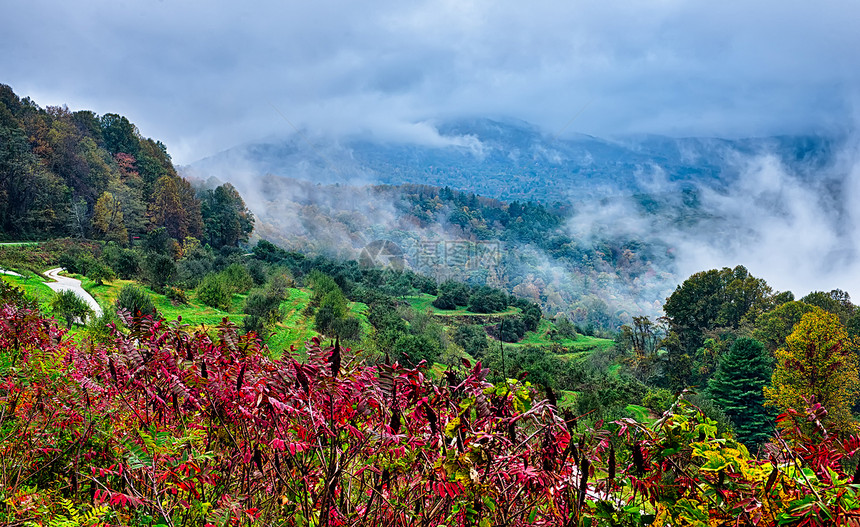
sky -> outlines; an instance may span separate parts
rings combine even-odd
[[[860,3],[843,0],[818,2],[783,0],[709,2],[672,0],[626,1],[521,1],[487,0],[347,2],[343,1],[87,0],[72,2],[31,0],[6,2],[0,22],[0,81],[40,104],[123,114],[137,124],[143,135],[164,141],[177,164],[186,164],[238,144],[299,129],[323,133],[369,133],[386,140],[434,141],[432,122],[459,116],[506,116],[532,122],[551,134],[578,132],[605,137],[632,133],[733,137],[851,130],[860,100],[860,32],[856,31]]]

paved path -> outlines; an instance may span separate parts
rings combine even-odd
[[[59,275],[64,269],[62,268],[54,268],[43,273],[50,278],[57,281],[44,283],[54,291],[71,290],[79,297],[86,301],[97,317],[102,315],[103,311],[101,307],[93,297],[81,287],[81,281],[76,279]]]
[[[0,274],[10,275],[12,276],[21,277],[22,275],[16,272],[8,270],[0,269]]]

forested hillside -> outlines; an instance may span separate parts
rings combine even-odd
[[[207,242],[216,248],[246,240],[254,222],[238,194],[228,186],[209,192],[199,192],[178,175],[163,143],[143,136],[126,117],[110,113],[100,116],[90,111],[71,111],[65,107],[41,108],[29,98],[20,99],[9,86],[0,85],[0,236],[9,240],[44,239],[61,236],[111,241],[126,246],[155,228],[164,228],[170,237],[181,242],[189,237]]]
[[[257,180],[235,179],[235,183],[256,215],[256,235],[292,250],[344,258],[359,258],[367,245],[378,240],[392,241],[402,252],[402,257],[411,269],[443,280],[450,279],[497,287],[538,304],[550,315],[562,315],[581,325],[614,330],[637,314],[656,315],[675,282],[671,246],[659,240],[641,241],[629,233],[604,231],[596,235],[575,236],[571,216],[577,210],[569,203],[504,202],[471,193],[423,185],[378,186],[321,185],[270,175]],[[213,178],[208,185],[221,183]],[[204,175],[191,171],[197,177]]]
[[[241,145],[193,163],[190,167],[225,180],[232,180],[237,173],[259,177],[268,174],[327,184],[348,184],[357,181],[373,184],[421,184],[458,189],[505,201],[527,201],[551,204],[558,201],[573,202],[603,197],[609,192],[627,194],[654,192],[654,182],[675,183],[674,188],[694,188],[702,184],[723,184],[742,175],[744,157],[768,152],[773,154],[791,170],[810,175],[832,164],[845,139],[840,136],[785,136],[740,139],[704,138],[677,138],[648,135],[631,135],[610,139],[578,134],[560,134],[555,130],[543,130],[533,124],[513,119],[457,118],[423,124],[437,136],[434,141],[381,139],[361,134],[338,136],[305,130],[281,139],[273,139]]]

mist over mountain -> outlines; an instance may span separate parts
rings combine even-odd
[[[655,279],[649,298],[636,297],[635,306],[660,304],[672,287],[690,273],[714,267],[742,264],[777,288],[803,294],[811,289],[856,289],[858,237],[856,144],[850,135],[785,136],[743,139],[681,138],[647,135],[603,139],[582,135],[556,136],[522,121],[473,118],[416,125],[416,133],[399,141],[373,139],[373,135],[333,137],[301,132],[284,139],[244,144],[185,167],[186,173],[199,178],[233,182],[247,198],[251,208],[269,225],[297,235],[301,212],[280,207],[273,196],[285,201],[322,202],[325,196],[290,197],[290,192],[261,191],[265,175],[321,184],[346,186],[419,184],[463,190],[507,203],[528,201],[565,204],[556,210],[565,217],[564,234],[580,246],[599,249],[604,242],[619,248],[634,242],[648,249]],[[388,196],[368,197],[361,207],[349,209],[386,232],[408,229]],[[436,236],[451,235],[448,216],[434,217]],[[324,206],[332,216],[349,205],[337,200]],[[333,245],[341,250],[359,250],[361,241]],[[552,266],[555,259],[538,250],[543,267]],[[335,236],[334,230],[322,237],[351,240],[346,234]],[[566,264],[552,274],[571,272]]]
[[[825,136],[756,138],[752,139],[676,138],[649,135],[627,136],[610,140],[584,135],[558,136],[521,121],[471,118],[415,125],[418,132],[399,141],[375,139],[371,134],[338,137],[301,132],[282,139],[273,139],[241,145],[193,163],[193,169],[222,179],[269,174],[323,183],[425,184],[469,190],[481,195],[509,201],[522,200],[545,202],[574,201],[581,198],[653,190],[649,184],[655,176],[668,182],[685,183],[684,187],[703,185],[718,187],[736,180],[741,173],[744,158],[766,154],[774,155],[791,171],[803,177],[832,163],[836,151],[845,139]]]

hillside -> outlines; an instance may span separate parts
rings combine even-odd
[[[577,235],[570,215],[575,211],[570,205],[505,202],[470,193],[423,185],[322,185],[268,175],[252,184],[242,180],[234,181],[256,216],[255,235],[291,250],[348,259],[361,259],[372,244],[390,242],[400,253],[404,266],[442,281],[452,279],[500,288],[540,304],[543,310],[551,315],[561,314],[581,324],[601,329],[616,329],[640,312],[655,316],[676,282],[676,269],[671,244],[659,239],[642,240],[630,233],[603,232],[598,235]]]
[[[840,221],[852,222],[852,141],[843,136],[780,136],[748,139],[674,138],[644,135],[605,140],[589,137],[555,137],[524,122],[482,119],[462,119],[434,124],[441,139],[431,145],[376,140],[371,137],[325,137],[310,132],[280,141],[247,144],[180,169],[184,175],[212,186],[228,181],[239,189],[258,220],[256,235],[293,250],[357,259],[367,244],[388,239],[401,249],[410,268],[439,277],[453,277],[496,286],[537,301],[548,314],[561,313],[579,323],[615,330],[638,313],[659,316],[662,303],[682,277],[704,267],[717,267],[742,263],[786,289],[829,288],[855,275],[850,254],[857,250],[856,241]],[[502,248],[492,262],[473,265],[461,253],[477,255],[487,248]],[[463,249],[446,263],[448,246]],[[794,232],[808,233],[798,238],[798,247],[788,243]],[[798,266],[786,264],[794,258],[804,262]]]
[[[164,144],[159,141],[143,137],[135,125],[121,115],[109,113],[100,116],[89,110],[70,111],[66,106],[41,108],[29,98],[20,99],[8,85],[0,85],[0,239],[19,241],[25,239],[42,240],[64,236],[111,241],[126,247],[155,229],[164,228],[169,237],[180,242],[190,237],[210,244],[216,248],[245,241],[253,226],[253,219],[245,208],[240,196],[230,187],[205,191],[193,189],[188,181],[178,175]]]

